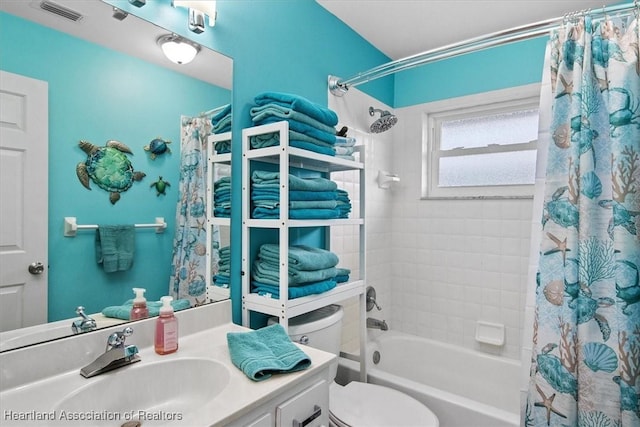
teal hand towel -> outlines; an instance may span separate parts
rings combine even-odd
[[[230,357],[233,364],[247,375],[247,377],[255,381],[265,380],[276,374],[300,371],[308,368],[311,364],[311,359],[290,340],[283,327],[277,323],[260,329],[248,332],[233,332],[227,333],[227,341]]]
[[[130,314],[133,304],[133,299],[131,299],[119,306],[111,306],[105,307],[102,311],[102,313],[105,317],[116,318],[124,320],[130,320]],[[162,306],[162,301],[147,301],[147,307],[149,311],[149,317],[159,316],[159,311]],[[191,305],[189,299],[180,299],[171,301],[174,311],[179,311],[190,307]]]
[[[133,264],[135,241],[135,229],[134,225],[99,225],[97,230],[95,239],[96,255],[96,260],[98,264],[102,264],[105,272],[109,273],[129,270]]]
[[[254,100],[257,105],[261,106],[272,103],[290,108],[295,111],[301,112],[329,126],[335,126],[338,122],[338,116],[334,111],[313,102],[301,96],[293,94],[280,92],[264,92],[257,95]]]
[[[338,256],[334,253],[325,249],[312,247],[305,245],[290,245],[288,249],[288,257],[289,267],[299,270],[314,270],[334,267],[338,264],[339,260]],[[262,245],[259,250],[259,257],[266,260],[271,260],[272,262],[279,263],[279,256],[280,250],[278,244],[267,243]]]

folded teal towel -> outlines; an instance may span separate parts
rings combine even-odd
[[[311,283],[299,286],[291,287],[288,288],[288,299],[294,299],[310,295],[318,294],[329,291],[337,286],[336,280],[326,280],[326,281]],[[279,299],[279,287],[277,286],[260,283],[261,282],[252,281],[252,292],[257,293],[262,296],[268,296],[274,299]]]
[[[133,264],[135,241],[135,229],[134,225],[99,225],[95,238],[96,260],[98,264],[102,264],[105,272],[109,273],[129,270]]]
[[[289,190],[289,201],[318,201],[337,200],[337,193],[334,191],[315,191],[293,190]],[[253,200],[272,200],[279,201],[279,188],[275,186],[267,188],[263,187],[258,189],[252,189],[251,198]]]
[[[333,181],[322,177],[304,178],[291,174],[289,174],[289,189],[292,190],[315,191],[333,191],[337,190],[337,184]],[[279,172],[273,172],[257,170],[252,173],[251,180],[255,188],[260,188],[261,185],[268,185],[272,186],[274,184],[278,185],[280,176]]]
[[[250,113],[253,122],[259,122],[270,117],[274,117],[280,120],[294,120],[297,122],[303,123],[328,133],[335,134],[335,127],[327,125],[303,113],[298,112],[288,107],[282,106],[274,103],[270,103],[262,106],[251,108]]]
[[[227,341],[231,362],[248,376],[247,377],[255,381],[260,381],[268,379],[274,374],[294,372],[306,369],[311,365],[311,359],[302,350],[292,343],[283,327],[277,323],[260,329],[248,332],[233,332],[227,333]]]
[[[327,219],[339,219],[341,212],[337,208],[333,209],[317,209],[289,209],[289,219],[307,220],[312,219],[326,220]],[[268,209],[257,207],[252,211],[252,218],[257,219],[276,219],[280,217],[280,208]]]
[[[290,130],[306,135],[329,144],[333,147],[336,141],[335,128],[330,133],[316,128],[305,123],[291,119],[285,121],[287,121]],[[284,121],[282,119],[275,117],[268,117],[258,122],[254,122],[255,125],[262,125]]]
[[[133,299],[126,301],[123,305],[117,306],[110,306],[106,307],[102,310],[102,314],[107,317],[125,320],[130,320],[130,314],[133,304]],[[157,316],[159,315],[159,311],[162,306],[162,302],[158,301],[147,301],[147,306],[150,317]],[[191,306],[189,299],[179,299],[177,300],[173,300],[171,303],[175,311],[183,310]]]
[[[221,120],[231,115],[232,109],[232,105],[230,104],[226,104],[228,105],[223,106],[223,108],[211,117],[211,122],[214,126]]]
[[[305,283],[321,281],[334,278],[337,273],[335,267],[313,270],[298,270],[294,268],[289,268],[288,275],[288,282],[289,286],[297,286]],[[252,273],[252,278],[259,282],[272,285],[279,285],[279,264],[258,260],[253,264]]]
[[[272,103],[290,108],[294,110],[305,114],[329,126],[335,126],[338,122],[338,116],[334,111],[313,102],[301,96],[293,94],[278,92],[264,92],[257,95],[254,99],[255,103],[260,106]]]
[[[339,260],[338,256],[333,252],[320,248],[312,247],[305,245],[290,245],[288,249],[288,262],[290,267],[299,270],[314,270],[334,267],[338,264]],[[266,243],[260,247],[258,256],[263,259],[266,259],[279,264],[279,244]]]

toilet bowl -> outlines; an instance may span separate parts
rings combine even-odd
[[[344,386],[334,382],[330,385],[329,416],[331,424],[336,427],[385,426],[401,427],[406,426],[439,427],[439,421],[435,414],[419,401],[399,391],[383,386],[353,381]],[[293,341],[339,355],[343,313],[342,307],[338,305],[330,305],[308,313],[289,319],[289,336]],[[337,364],[331,368],[331,378],[335,379],[337,372]],[[277,323],[277,318],[270,318],[269,324]]]

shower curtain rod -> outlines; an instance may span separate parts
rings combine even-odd
[[[207,111],[202,112],[197,116],[200,117],[207,117],[205,116],[211,115],[217,112],[221,111],[226,108],[227,108],[228,104],[227,104],[220,106]]]
[[[381,65],[360,73],[347,79],[329,75],[329,89],[333,95],[342,96],[352,87],[414,67],[476,51],[524,40],[548,34],[551,30],[557,28],[564,21],[589,12],[598,15],[605,15],[609,13],[630,11],[636,8],[636,15],[640,5],[637,0],[633,2],[612,6],[596,10],[584,10],[571,13],[560,17],[549,19],[488,34],[430,50],[393,61]]]

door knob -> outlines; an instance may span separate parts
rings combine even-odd
[[[44,272],[44,265],[40,262],[34,262],[29,265],[28,268],[29,273],[36,275],[41,274]]]

